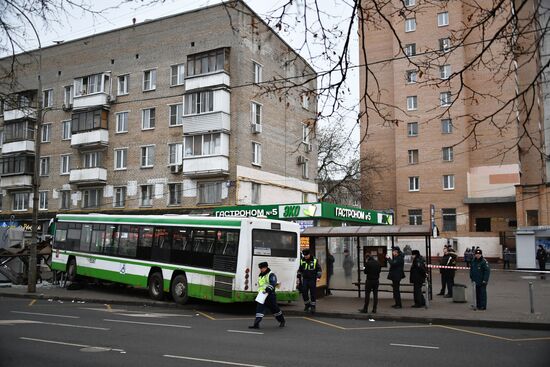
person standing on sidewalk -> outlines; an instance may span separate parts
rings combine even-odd
[[[545,271],[546,262],[548,257],[548,254],[542,245],[539,245],[536,254],[536,260],[538,261],[539,269],[539,270],[544,271]]]
[[[487,261],[482,255],[482,249],[476,249],[474,253],[474,257],[470,271],[470,277],[471,281],[475,283],[476,297],[476,310],[486,310],[487,302],[487,292],[486,288],[489,280],[490,273],[490,269],[489,265]]]
[[[504,247],[503,254],[503,269],[510,269],[511,254],[510,250],[506,247]]]
[[[419,250],[413,250],[412,255],[413,261],[410,270],[410,281],[413,285],[414,303],[412,306],[414,308],[418,308],[423,307],[426,305],[424,297],[422,293],[422,286],[426,279],[427,272],[424,258],[420,254]]]
[[[473,253],[472,253],[470,248],[469,247],[465,249],[464,256],[464,260],[467,268],[468,266],[468,269],[471,265],[471,264]]]
[[[405,278],[404,267],[404,257],[399,247],[397,246],[392,248],[392,254],[393,258],[387,257],[387,260],[390,265],[389,272],[387,278],[392,281],[393,294],[393,298],[395,303],[391,308],[402,308],[401,296],[400,291],[400,283],[403,278]]]
[[[346,282],[348,283],[351,281],[352,273],[352,269],[354,265],[354,263],[348,249],[344,249],[344,257],[342,266],[343,266],[345,278],[346,278]]]
[[[260,329],[259,325],[263,318],[265,309],[267,307],[279,323],[279,327],[285,327],[285,318],[277,303],[275,291],[277,284],[277,277],[268,266],[268,262],[259,263],[260,272],[258,280],[258,294],[260,298],[264,298],[263,301],[256,299],[256,312],[254,324],[248,327],[252,329]]]
[[[377,312],[378,297],[379,279],[381,267],[378,261],[372,256],[368,254],[367,262],[365,263],[364,274],[366,274],[365,291],[365,301],[363,309],[358,310],[363,313],[368,313],[368,309],[370,298],[370,293],[373,292],[373,303],[372,314]]]
[[[315,314],[316,304],[316,286],[317,280],[321,278],[322,270],[316,258],[312,256],[309,249],[305,249],[302,251],[303,257],[300,261],[300,265],[298,271],[298,277],[301,281],[302,287],[302,296],[305,304],[304,311],[308,311],[312,314]]]
[[[334,265],[335,259],[333,255],[328,251],[327,252],[327,278],[326,295],[332,295],[330,288],[330,281],[334,271]]]

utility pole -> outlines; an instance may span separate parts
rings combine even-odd
[[[39,45],[38,52],[38,88],[36,102],[37,106],[36,111],[36,122],[34,138],[35,152],[33,172],[33,197],[31,242],[30,246],[28,266],[28,282],[27,293],[36,293],[37,265],[37,248],[38,226],[39,193],[40,183],[40,163],[41,141],[41,131],[43,115],[42,100],[42,83],[41,79],[42,65],[42,51],[40,38],[33,25]]]

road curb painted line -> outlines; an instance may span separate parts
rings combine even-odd
[[[124,320],[108,319],[104,319],[103,321],[119,323],[123,323],[134,324],[150,326],[156,326],[169,327],[178,328],[191,329],[191,326],[181,325],[167,324],[155,323],[141,322]]]
[[[88,348],[107,351],[112,351],[122,353],[127,353],[122,349],[113,348],[107,347],[101,347],[86,345],[71,343],[62,342],[50,340],[24,337],[20,337],[19,339],[28,341],[32,341],[45,343],[54,344],[84,348]]]
[[[415,345],[405,344],[393,343],[388,344],[391,346],[408,347],[414,348],[431,349],[440,349],[439,347],[429,346]]]
[[[202,362],[213,363],[230,365],[248,367],[263,367],[265,366],[258,365],[248,364],[233,362],[217,360],[199,358],[182,356],[170,355],[163,355],[163,357],[189,360]]]

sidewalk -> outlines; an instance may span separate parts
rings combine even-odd
[[[378,313],[373,315],[374,320],[425,323],[434,323],[452,325],[495,327],[550,330],[550,275],[543,279],[536,273],[509,271],[493,269],[488,287],[488,309],[484,311],[475,311],[470,308],[471,288],[467,271],[457,272],[455,282],[468,285],[466,291],[467,303],[453,303],[452,299],[434,295],[440,290],[439,272],[434,271],[433,297],[428,308],[412,309],[412,294],[406,293],[402,295],[403,309],[394,309],[390,307],[393,303],[390,292],[379,292]],[[0,297],[20,297],[69,301],[126,305],[175,306],[172,301],[160,302],[151,300],[148,296],[147,290],[118,287],[117,286],[87,287],[77,290],[69,290],[47,283],[37,285],[37,293],[29,294],[26,286],[0,286]],[[363,306],[364,298],[357,298],[357,292],[333,291],[333,295],[317,300],[317,316],[364,319],[368,319],[370,315],[357,312]],[[299,301],[288,304],[282,303],[281,308],[287,315],[307,315],[303,310],[303,302]],[[220,304],[215,305],[192,301],[191,306],[196,309],[206,309],[219,308]],[[533,283],[534,313],[530,313],[529,290],[529,282]],[[381,289],[389,289],[388,285]]]

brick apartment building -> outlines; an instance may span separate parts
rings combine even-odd
[[[2,90],[2,95],[7,95],[0,112],[0,127],[3,131],[0,178],[1,200],[1,217],[25,221],[31,219],[33,163],[35,158],[36,105],[37,93],[41,93],[44,108],[40,142],[40,176],[39,215],[42,220],[61,212],[154,213],[179,213],[200,212],[201,208],[225,205],[317,201],[317,186],[315,182],[317,149],[311,131],[316,114],[316,103],[310,92],[316,89],[314,70],[299,56],[243,2],[237,1],[223,5],[216,5],[141,23],[17,55],[16,84],[12,90]],[[262,83],[274,79],[300,81],[302,77],[313,81],[283,93],[263,93]],[[40,51],[42,60],[41,71],[43,91],[37,91],[38,55]],[[12,59],[0,59],[0,67],[7,69]]]
[[[361,63],[365,62],[363,46],[372,72],[367,83],[366,73],[361,74],[361,92],[366,87],[371,97],[393,107],[382,107],[382,112],[387,114],[385,120],[376,114],[370,101],[362,104],[362,132],[368,134],[361,147],[362,157],[375,155],[383,161],[385,169],[375,174],[363,174],[361,178],[375,188],[372,202],[362,204],[376,210],[394,210],[396,224],[429,224],[433,215],[441,236],[432,242],[434,256],[440,252],[444,243],[452,243],[461,255],[467,247],[480,245],[489,257],[501,257],[502,246],[514,247],[513,232],[519,224],[548,222],[544,196],[539,194],[547,186],[546,161],[521,138],[524,127],[531,130],[535,146],[544,147],[539,122],[543,106],[536,107],[528,120],[521,112],[516,119],[509,120],[520,108],[512,104],[495,115],[493,119],[477,126],[475,134],[470,134],[473,122],[472,116],[483,116],[488,110],[495,111],[499,105],[495,98],[479,95],[472,99],[471,92],[462,90],[459,78],[450,78],[452,73],[462,69],[480,51],[482,35],[475,31],[459,47],[455,47],[457,30],[468,26],[473,8],[469,0],[432,2],[420,0],[407,0],[386,6],[389,19],[410,61],[404,54],[387,24],[381,20],[374,26],[375,21],[365,23],[365,34],[360,40]],[[515,78],[503,78],[507,69],[498,67],[504,61],[505,48],[498,50],[492,49],[492,58],[486,56],[482,67],[469,69],[462,74],[465,82],[471,88],[506,101],[514,98],[517,84],[519,90],[536,75],[537,61],[517,60],[520,67]],[[508,4],[500,13],[502,18],[485,30],[489,34],[502,24],[511,10]],[[420,73],[414,62],[424,67],[429,59],[431,65]],[[520,195],[534,191],[533,200],[526,200]],[[411,12],[394,11],[404,4]],[[498,131],[494,125],[508,124],[508,128]],[[489,1],[478,2],[483,7],[493,3]],[[528,94],[526,104],[533,95]]]

